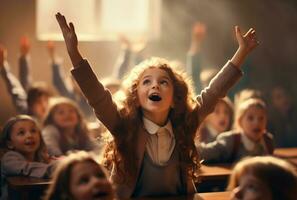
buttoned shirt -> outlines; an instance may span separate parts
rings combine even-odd
[[[264,151],[267,152],[266,146],[263,138],[260,138],[262,139],[258,142],[255,142],[250,139],[243,133],[241,133],[242,142],[246,150],[250,151],[254,151],[261,146]]]
[[[166,165],[167,162],[170,158],[173,152],[175,145],[175,139],[172,128],[171,122],[169,119],[166,124],[166,125],[162,127],[156,124],[148,119],[144,117],[143,116],[143,121],[145,129],[146,129],[149,134],[148,140],[146,146],[146,150],[151,159],[155,164],[160,165]]]

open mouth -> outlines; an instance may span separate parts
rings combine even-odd
[[[150,95],[149,98],[151,101],[160,101],[163,99],[157,94],[154,93]]]
[[[256,133],[260,133],[261,131],[261,129],[260,128],[257,128],[253,129],[253,132]]]
[[[35,142],[33,141],[29,141],[24,144],[26,145],[31,146],[35,145]]]
[[[109,195],[109,193],[105,192],[98,192],[92,196],[94,197],[92,198],[98,198],[105,197]]]

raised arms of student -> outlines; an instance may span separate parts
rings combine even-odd
[[[78,42],[73,23],[71,21],[68,25],[65,16],[59,13],[57,13],[56,16],[56,18],[59,24],[61,30],[63,34],[64,39],[67,49],[69,55],[74,68],[78,66],[82,59],[83,59],[78,49]]]
[[[19,79],[21,84],[26,91],[28,91],[29,88],[32,84],[32,79],[30,61],[29,57],[30,49],[30,43],[28,37],[24,36],[22,36],[20,40],[20,49],[19,68]]]
[[[238,26],[235,26],[235,32],[237,41],[239,46],[233,57],[231,58],[231,62],[236,66],[240,68],[245,58],[259,43],[256,36],[256,31],[252,28],[250,28],[243,36],[240,29]]]

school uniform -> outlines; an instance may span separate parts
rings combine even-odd
[[[98,80],[95,74],[86,60],[82,60],[76,68],[72,70],[72,74],[78,83],[91,106],[93,107],[98,118],[107,128],[114,137],[118,137],[119,134],[125,134],[125,132],[117,132],[116,129],[123,119],[121,117],[117,107],[110,94]],[[201,95],[197,96],[197,108],[193,110],[199,120],[198,125],[206,116],[206,115],[213,111],[218,99],[224,97],[231,86],[235,84],[237,80],[241,77],[242,72],[230,62],[228,62],[211,82],[209,86],[202,91]],[[137,141],[134,145],[137,156],[136,160],[137,166],[136,178],[129,178],[125,183],[121,182],[121,178],[118,173],[115,165],[111,173],[111,178],[116,187],[118,196],[121,198],[130,198],[131,196],[135,196],[135,190],[142,175],[148,175],[146,174],[141,174],[142,170],[147,167],[148,163],[153,163],[151,157],[147,157],[148,153],[147,147],[149,142],[150,134],[143,124],[135,124],[138,129]],[[181,154],[179,150],[180,147],[176,143],[169,158],[168,162],[175,165],[177,161],[178,165],[176,165],[178,169],[172,167],[171,169],[176,172],[181,172],[176,183],[181,185],[181,192],[179,195],[184,194],[195,193],[195,188],[192,179],[188,176],[186,167],[180,163],[180,158]],[[172,129],[173,135],[176,135],[175,130]],[[150,176],[154,176],[154,174],[150,174]],[[167,180],[159,180],[163,182]],[[142,165],[147,164],[146,167]],[[152,167],[147,170],[153,169]]]
[[[273,136],[269,133],[265,133],[260,141],[256,143],[248,138],[245,134],[233,130],[226,132],[220,134],[215,141],[207,144],[201,143],[198,147],[200,154],[205,163],[222,163],[227,162],[231,163],[239,160],[244,157],[249,156],[257,156],[268,155],[273,153]]]
[[[1,160],[1,199],[7,199],[7,187],[6,178],[10,176],[25,176],[39,178],[49,178],[49,177],[52,172],[54,168],[55,163],[50,163],[50,164],[39,162],[33,161],[35,162],[30,162],[21,154],[15,151],[7,151],[3,156]]]
[[[53,156],[60,156],[65,155],[69,151],[79,150],[90,151],[98,151],[98,152],[103,148],[103,144],[100,145],[95,139],[92,139],[88,137],[82,137],[70,138],[73,140],[69,140],[65,141],[65,139],[60,135],[64,133],[61,133],[55,126],[51,125],[48,125],[42,129],[42,136],[45,143],[47,147],[49,154]],[[78,140],[83,139],[83,142]]]

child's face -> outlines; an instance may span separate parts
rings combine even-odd
[[[272,102],[274,107],[279,111],[283,113],[287,113],[289,110],[291,105],[289,96],[286,94],[285,90],[279,87],[277,87],[272,90]]]
[[[231,115],[230,110],[227,105],[223,102],[219,101],[215,107],[214,111],[209,115],[208,116],[206,120],[207,124],[211,125],[211,127],[212,127],[219,133],[226,131],[228,128],[230,123],[230,119]]]
[[[238,187],[235,188],[232,192],[231,200],[272,200],[272,195],[268,187],[260,180],[256,177],[250,173],[246,173],[248,174],[243,174],[240,178]]]
[[[104,173],[99,166],[99,165],[90,161],[84,161],[86,162],[81,162],[74,165],[71,172],[70,185],[70,191],[72,195],[75,200],[85,200],[106,199],[113,199],[113,192],[111,184],[107,179]]]
[[[250,139],[254,141],[259,141],[262,137],[266,130],[266,125],[267,121],[266,112],[262,109],[258,107],[254,106],[248,108],[241,118],[239,123],[244,133]]]
[[[144,114],[144,116],[153,121],[154,121],[156,115],[161,118],[166,119],[171,106],[173,105],[173,96],[174,92],[172,80],[170,78],[167,72],[161,69],[157,68],[150,68],[145,70],[140,79],[138,86],[137,91],[139,102]]]
[[[44,119],[46,112],[47,112],[49,99],[48,96],[44,95],[42,95],[42,97],[41,95],[33,105],[32,107],[32,111],[35,116],[40,119]]]
[[[34,122],[27,120],[22,120],[24,121],[19,121],[14,124],[10,135],[10,141],[7,142],[7,146],[12,149],[22,154],[27,158],[32,158],[35,154],[40,145],[40,131]]]
[[[61,104],[56,107],[56,109],[53,113],[53,119],[57,126],[58,126],[61,128],[73,128],[77,125],[78,121],[78,116],[76,110],[73,106],[66,104]]]

